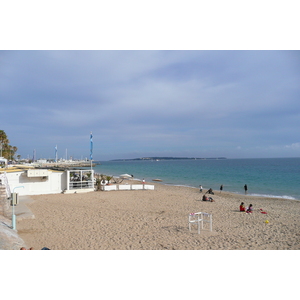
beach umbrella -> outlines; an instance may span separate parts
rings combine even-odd
[[[127,174],[124,174],[120,175],[120,178],[131,178],[134,176]]]

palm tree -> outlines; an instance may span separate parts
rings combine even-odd
[[[17,147],[9,145],[9,140],[4,130],[0,130],[0,150],[1,148],[0,156],[2,156],[7,159],[12,159],[14,156],[17,150]]]
[[[4,151],[3,151],[6,147],[6,146],[9,142],[9,141],[6,134],[3,130],[0,130],[0,139],[1,155],[0,155],[2,158],[3,154]]]
[[[17,152],[18,148],[16,146],[12,146],[11,148],[12,154],[12,158],[13,160],[16,152]]]

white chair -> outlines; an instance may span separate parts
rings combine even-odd
[[[202,221],[201,214],[201,212],[197,212],[199,213],[190,213],[189,216],[189,231],[191,231],[191,227],[193,224],[197,225],[198,230],[198,234],[200,234],[200,229],[201,225],[200,225]]]
[[[210,231],[212,231],[212,214],[205,213],[201,213],[202,217],[202,230],[203,228],[203,222],[208,223],[209,223],[210,227]]]
[[[207,213],[201,212],[197,212],[199,213],[193,213],[189,214],[189,229],[191,232],[191,227],[193,224],[197,224],[198,232],[199,235],[200,233],[200,228],[204,229],[202,228],[204,228],[203,222],[211,224],[210,225],[210,231],[212,231],[212,215]]]

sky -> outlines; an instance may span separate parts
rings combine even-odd
[[[200,157],[254,158],[277,157],[300,157],[300,51],[294,51],[158,51],[110,51],[106,50],[92,51],[51,51],[0,51],[1,130],[5,131],[12,145],[18,147],[17,153],[23,158],[32,158],[34,148],[36,153],[36,158],[54,158],[56,144],[58,148],[58,157],[79,159],[89,157],[90,147],[90,132],[93,132],[93,160],[104,160],[156,156]]]
[[[17,154],[24,158],[32,158],[34,148],[37,158],[54,158],[57,144],[59,157],[72,156],[78,159],[90,156],[90,132],[93,131],[93,159],[98,160],[155,156],[206,157],[223,156],[232,158],[300,157],[299,122],[300,104],[300,56],[299,51],[229,51],[233,49],[244,50],[299,50],[299,11],[294,0],[272,2],[268,0],[236,1],[168,1],[88,1],[83,2],[66,0],[38,1],[17,1],[3,1],[0,22],[1,29],[0,49],[0,102],[1,108],[0,129],[5,131],[12,145],[18,147]],[[239,261],[221,255],[220,264],[229,261],[232,271],[230,281],[218,280],[226,287],[232,283],[232,276],[241,273]],[[127,277],[135,280],[141,265],[130,259],[130,269],[125,268]],[[190,254],[176,258],[176,262],[194,263]],[[82,257],[85,265],[93,265],[95,259],[89,253],[89,257]],[[113,261],[120,258],[116,257],[108,257],[107,271],[111,270]],[[272,286],[275,279],[269,273],[264,280]],[[171,278],[170,285],[177,279],[179,272],[163,278]],[[154,271],[152,260],[148,258],[151,280]],[[52,51],[74,49],[93,50],[106,49],[101,51]],[[269,261],[283,261],[275,252]],[[32,279],[37,272],[32,266],[27,270],[36,272],[26,277]],[[155,261],[165,263],[165,258],[156,256]],[[129,261],[123,255],[120,262]],[[50,51],[22,51],[33,49]],[[226,51],[210,51],[211,49],[230,50]],[[113,49],[128,51],[109,51]],[[72,278],[72,274],[63,278]],[[51,258],[49,267],[53,266]],[[91,258],[91,264],[86,263]]]

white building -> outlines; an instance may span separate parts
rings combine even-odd
[[[6,166],[7,166],[7,159],[3,158],[5,157],[0,157],[0,165],[2,165],[2,164]]]
[[[54,170],[46,169],[22,168],[21,166],[7,169],[0,169],[0,177],[1,183],[7,186],[7,196],[10,197],[10,193],[15,192],[21,195],[35,195],[46,194],[69,193],[89,192],[94,190],[94,170]]]

